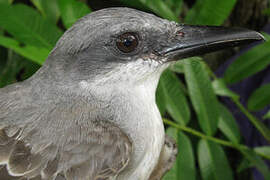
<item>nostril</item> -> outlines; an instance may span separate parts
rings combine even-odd
[[[185,33],[181,31],[178,31],[177,30],[176,35],[180,37],[184,37],[185,35]]]

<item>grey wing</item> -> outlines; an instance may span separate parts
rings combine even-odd
[[[21,177],[17,179],[39,179],[54,180],[63,177],[68,180],[95,180],[110,179],[117,176],[127,165],[130,159],[132,149],[132,145],[129,139],[123,131],[118,127],[106,120],[98,117],[103,117],[93,113],[89,113],[89,109],[93,108],[83,101],[65,102],[61,102],[53,104],[45,104],[41,107],[27,99],[27,94],[23,95],[23,89],[19,94],[9,86],[9,90],[5,89],[0,89],[0,169],[5,166],[8,171],[1,169],[0,174],[7,176],[7,172],[9,176]]]
[[[127,136],[117,127],[110,123],[103,121],[98,122],[94,123],[93,130],[88,132],[87,138],[83,144],[83,146],[78,146],[69,150],[65,152],[67,156],[71,157],[74,156],[79,159],[83,158],[83,161],[67,170],[65,173],[67,180],[83,180],[87,179],[100,180],[110,179],[117,176],[127,165],[129,163],[132,146]],[[73,143],[70,144],[73,145]]]

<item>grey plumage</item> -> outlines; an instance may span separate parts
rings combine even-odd
[[[78,21],[74,26],[65,33],[49,56],[43,67],[32,77],[26,81],[8,86],[0,90],[0,117],[2,138],[3,142],[1,148],[2,163],[6,163],[11,175],[27,177],[31,178],[40,175],[45,179],[54,179],[59,173],[65,175],[67,179],[77,180],[94,179],[110,179],[117,176],[122,169],[126,167],[131,158],[132,145],[131,141],[140,141],[122,129],[131,128],[126,126],[136,126],[133,131],[139,131],[151,128],[150,123],[146,126],[142,121],[153,113],[139,110],[139,106],[150,106],[141,99],[141,103],[136,104],[137,93],[129,93],[134,95],[134,101],[130,101],[131,97],[127,97],[127,92],[123,92],[120,88],[133,91],[141,91],[141,87],[132,87],[135,79],[118,80],[121,74],[113,81],[109,72],[118,71],[118,65],[126,66],[130,58],[124,55],[118,55],[111,42],[111,36],[117,34],[125,28],[137,28],[136,23],[147,23],[153,19],[163,21],[155,16],[129,9],[115,8],[92,13]],[[139,144],[138,148],[133,148],[133,153],[143,158],[142,153],[145,149],[146,141]],[[157,160],[162,144],[163,138],[161,138],[156,150],[155,156]],[[140,120],[131,117],[131,111],[141,114]],[[151,93],[155,113],[158,113],[154,101],[154,84]],[[144,72],[145,76],[155,72],[154,66],[152,72]],[[138,76],[129,77],[127,74],[126,78],[145,78]],[[120,111],[118,106],[125,106],[126,108]],[[158,127],[163,130],[161,120]],[[138,177],[143,175],[137,173],[134,178]],[[121,17],[123,23],[117,23]],[[129,82],[122,87],[123,82]],[[159,136],[163,137],[162,130]],[[148,133],[146,138],[153,134]],[[133,23],[135,27],[128,26]],[[111,31],[108,27],[116,29]],[[134,122],[129,125],[129,120]],[[91,87],[92,82],[96,85]],[[157,30],[161,31],[160,26]]]
[[[0,163],[6,166],[10,175],[30,179],[40,179],[53,180],[57,178],[71,180],[104,179],[133,180],[144,180],[149,178],[158,179],[169,169],[162,167],[169,161],[170,167],[176,155],[175,146],[166,147],[163,124],[158,110],[155,103],[155,90],[162,71],[169,66],[170,62],[178,57],[185,57],[190,56],[190,51],[181,51],[192,46],[188,44],[197,32],[198,27],[187,27],[193,29],[191,34],[182,35],[179,31],[185,32],[185,26],[164,20],[150,14],[127,8],[111,8],[94,12],[82,18],[69,29],[60,39],[40,70],[28,80],[0,89]],[[233,32],[234,36],[228,38],[235,45],[248,40],[258,40],[262,37],[254,32],[241,30]],[[123,39],[124,48],[130,48],[130,42],[139,41],[131,52],[126,53],[118,49],[116,44],[123,33],[133,32],[135,36],[129,34],[127,39]],[[151,174],[155,168],[161,168],[163,173],[156,176]],[[211,50],[212,44],[207,42],[202,46],[193,46],[198,49],[206,46]],[[236,38],[243,33],[247,33],[241,38]],[[222,38],[217,44],[225,43]]]

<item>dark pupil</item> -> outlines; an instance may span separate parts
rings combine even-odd
[[[131,46],[133,41],[133,38],[131,37],[127,37],[129,38],[124,39],[123,44],[127,47]]]
[[[119,50],[125,53],[129,53],[135,50],[138,44],[138,38],[137,40],[136,35],[134,35],[131,33],[126,33],[121,35],[120,35],[118,40],[117,40],[116,44]]]

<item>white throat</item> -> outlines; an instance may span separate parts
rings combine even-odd
[[[90,84],[86,81],[80,82],[80,88],[86,92],[90,92],[104,101],[109,101],[111,108],[108,110],[117,117],[112,121],[123,130],[128,136],[131,139],[133,147],[133,151],[131,159],[127,169],[121,173],[117,179],[120,180],[143,180],[148,179],[157,163],[159,158],[160,153],[164,143],[164,128],[160,114],[155,101],[155,91],[161,74],[168,65],[164,65],[163,67],[151,72],[151,70],[147,68],[144,70],[145,76],[137,81],[132,81],[143,71],[131,71],[127,69],[123,69],[113,74],[113,79],[108,75],[103,77],[95,82]],[[124,74],[128,77],[123,77]],[[109,80],[110,78],[110,82],[106,82]]]

